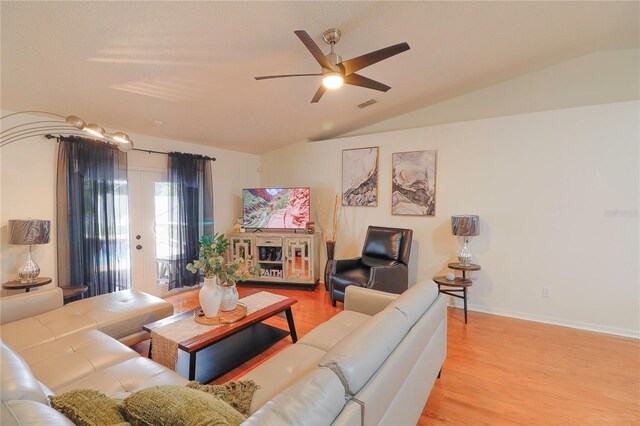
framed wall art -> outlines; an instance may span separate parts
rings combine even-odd
[[[407,215],[430,216],[435,215],[436,199],[435,195],[436,183],[436,157],[437,151],[432,150],[392,153],[392,215]]]
[[[353,149],[343,150],[342,155],[342,198],[344,206],[368,206],[373,207],[377,206],[378,200],[378,147],[369,147]]]

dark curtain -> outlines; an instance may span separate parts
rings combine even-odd
[[[88,297],[130,288],[127,168],[127,155],[106,143],[72,136],[59,138],[57,174],[57,226],[58,248],[58,285],[88,286]]]
[[[175,280],[169,281],[169,290],[178,287],[197,285],[200,277],[186,270],[186,265],[198,256],[198,240],[202,234],[213,234],[213,198],[211,165],[209,159],[198,155],[178,153],[169,153],[170,215],[171,257],[174,261],[176,268]]]

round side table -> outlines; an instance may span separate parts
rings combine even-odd
[[[462,271],[462,277],[466,279],[466,272],[477,271],[481,270],[481,269],[480,265],[475,264],[471,264],[466,266],[464,266],[459,263],[449,263],[447,267],[454,270],[458,270]]]
[[[461,277],[456,277],[452,280],[447,279],[446,276],[437,276],[432,279],[438,286],[438,290],[440,293],[449,295],[458,298],[463,299],[464,303],[464,309],[465,325],[467,322],[467,288],[472,286],[472,281],[469,279]],[[440,286],[446,286],[444,289]]]
[[[3,289],[10,290],[19,290],[24,289],[27,293],[32,288],[43,286],[48,284],[52,282],[52,279],[48,277],[38,277],[34,282],[30,282],[24,283],[19,279],[6,282],[2,284]]]
[[[64,302],[65,304],[72,301],[77,299],[77,298],[89,290],[87,286],[61,286],[60,288],[62,289]]]

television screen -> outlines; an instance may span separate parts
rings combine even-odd
[[[310,218],[310,188],[265,188],[243,189],[243,220],[245,228],[260,229],[264,228],[281,229],[304,229]]]

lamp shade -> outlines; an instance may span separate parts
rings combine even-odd
[[[26,219],[28,220],[8,220],[9,244],[20,245],[48,244],[50,237],[50,220]]]
[[[452,234],[458,236],[475,236],[479,235],[479,216],[475,215],[459,215],[457,216],[452,216],[451,218]]]

